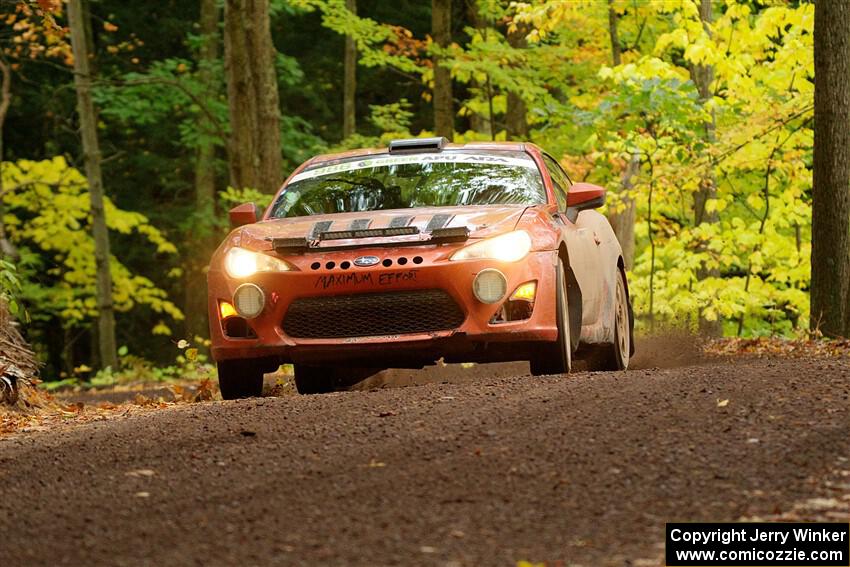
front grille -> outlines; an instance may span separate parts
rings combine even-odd
[[[418,290],[296,299],[290,306],[284,318],[283,329],[289,336],[299,338],[341,338],[419,333],[454,329],[462,324],[465,317],[458,304],[443,290]]]

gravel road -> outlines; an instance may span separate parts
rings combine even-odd
[[[294,396],[176,406],[126,418],[0,438],[0,564],[4,566],[189,565],[516,566],[519,561],[564,565],[660,565],[666,521],[729,521],[752,517],[850,519],[850,360],[750,360],[727,363],[540,378],[481,369],[452,382],[304,397]]]

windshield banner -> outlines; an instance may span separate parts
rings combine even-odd
[[[504,166],[521,167],[532,169],[537,169],[536,164],[530,157],[526,158],[506,157],[494,155],[459,153],[419,154],[415,154],[399,156],[388,156],[384,155],[365,158],[361,160],[355,160],[301,172],[292,179],[290,183],[343,172],[397,165],[416,164],[440,163],[481,164]]]

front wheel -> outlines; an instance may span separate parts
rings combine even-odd
[[[572,350],[570,334],[568,301],[566,279],[566,269],[563,259],[559,257],[556,269],[556,320],[558,332],[558,336],[555,342],[542,347],[540,351],[530,362],[531,375],[565,374],[571,372]]]
[[[265,366],[259,361],[248,359],[241,360],[228,360],[219,362],[217,366],[220,391],[223,399],[228,400],[252,397],[258,397],[262,395]]]

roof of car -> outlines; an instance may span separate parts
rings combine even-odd
[[[521,142],[493,141],[477,141],[464,144],[449,143],[443,146],[443,150],[470,150],[493,151],[524,151],[529,144]],[[351,150],[345,152],[317,155],[308,162],[307,166],[314,166],[321,163],[361,156],[377,155],[389,153],[389,148],[385,147],[383,148],[366,148]],[[421,153],[433,153],[424,151]]]

